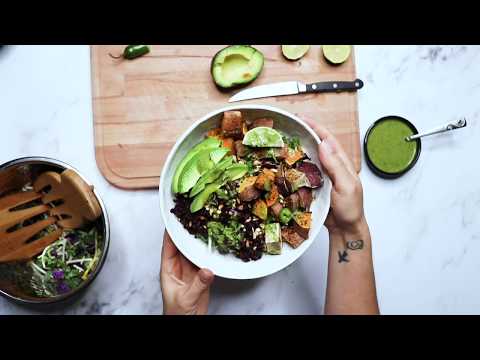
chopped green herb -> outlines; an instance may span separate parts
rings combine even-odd
[[[243,233],[241,230],[241,224],[234,220],[230,220],[227,225],[223,225],[223,224],[219,222],[213,221],[208,222],[207,226],[208,234],[208,239],[212,244],[220,253],[225,254],[229,253],[231,251],[238,251],[240,248],[240,244],[243,238]]]
[[[256,170],[254,165],[254,161],[252,159],[248,159],[246,162],[246,163],[248,170],[247,169],[249,176],[250,174],[250,176],[254,174]]]
[[[286,136],[283,136],[284,143],[287,144],[288,148],[293,149],[291,150],[296,150],[301,146],[300,141],[298,137],[292,137],[290,138]]]

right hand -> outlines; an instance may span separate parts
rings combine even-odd
[[[332,181],[333,185],[331,195],[331,208],[325,224],[330,233],[356,233],[366,224],[363,207],[363,193],[361,181],[351,161],[336,138],[324,127],[309,119],[305,119],[322,141],[319,147],[319,159],[325,171]]]

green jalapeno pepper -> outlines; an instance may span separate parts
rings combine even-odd
[[[286,225],[289,223],[293,216],[292,212],[287,208],[283,208],[280,213],[279,216],[279,221]]]
[[[113,58],[118,59],[123,57],[125,59],[131,60],[137,58],[146,54],[150,52],[150,49],[148,45],[128,45],[121,56],[115,56],[111,54],[108,54]]]

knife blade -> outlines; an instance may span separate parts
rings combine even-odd
[[[297,81],[292,81],[275,83],[257,86],[239,92],[229,99],[229,103],[241,101],[260,98],[311,93],[337,92],[352,91],[356,91],[364,87],[363,80],[357,79],[353,81],[337,81],[319,82],[307,84]]]

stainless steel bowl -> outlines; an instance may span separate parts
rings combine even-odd
[[[104,240],[101,258],[94,271],[80,286],[67,293],[53,297],[36,297],[28,294],[14,283],[16,282],[2,280],[0,283],[0,295],[1,295],[15,302],[27,305],[54,304],[63,303],[73,299],[87,288],[94,280],[102,268],[106,259],[109,247],[110,239],[110,227],[106,208],[98,193],[95,189],[93,191],[102,209],[102,216],[94,223],[103,234]],[[47,171],[54,171],[61,172],[67,169],[74,170],[87,184],[92,185],[79,171],[68,164],[54,159],[42,157],[24,157],[0,165],[0,173],[5,170],[14,167],[27,167],[33,175]],[[3,189],[0,189],[1,194]]]

